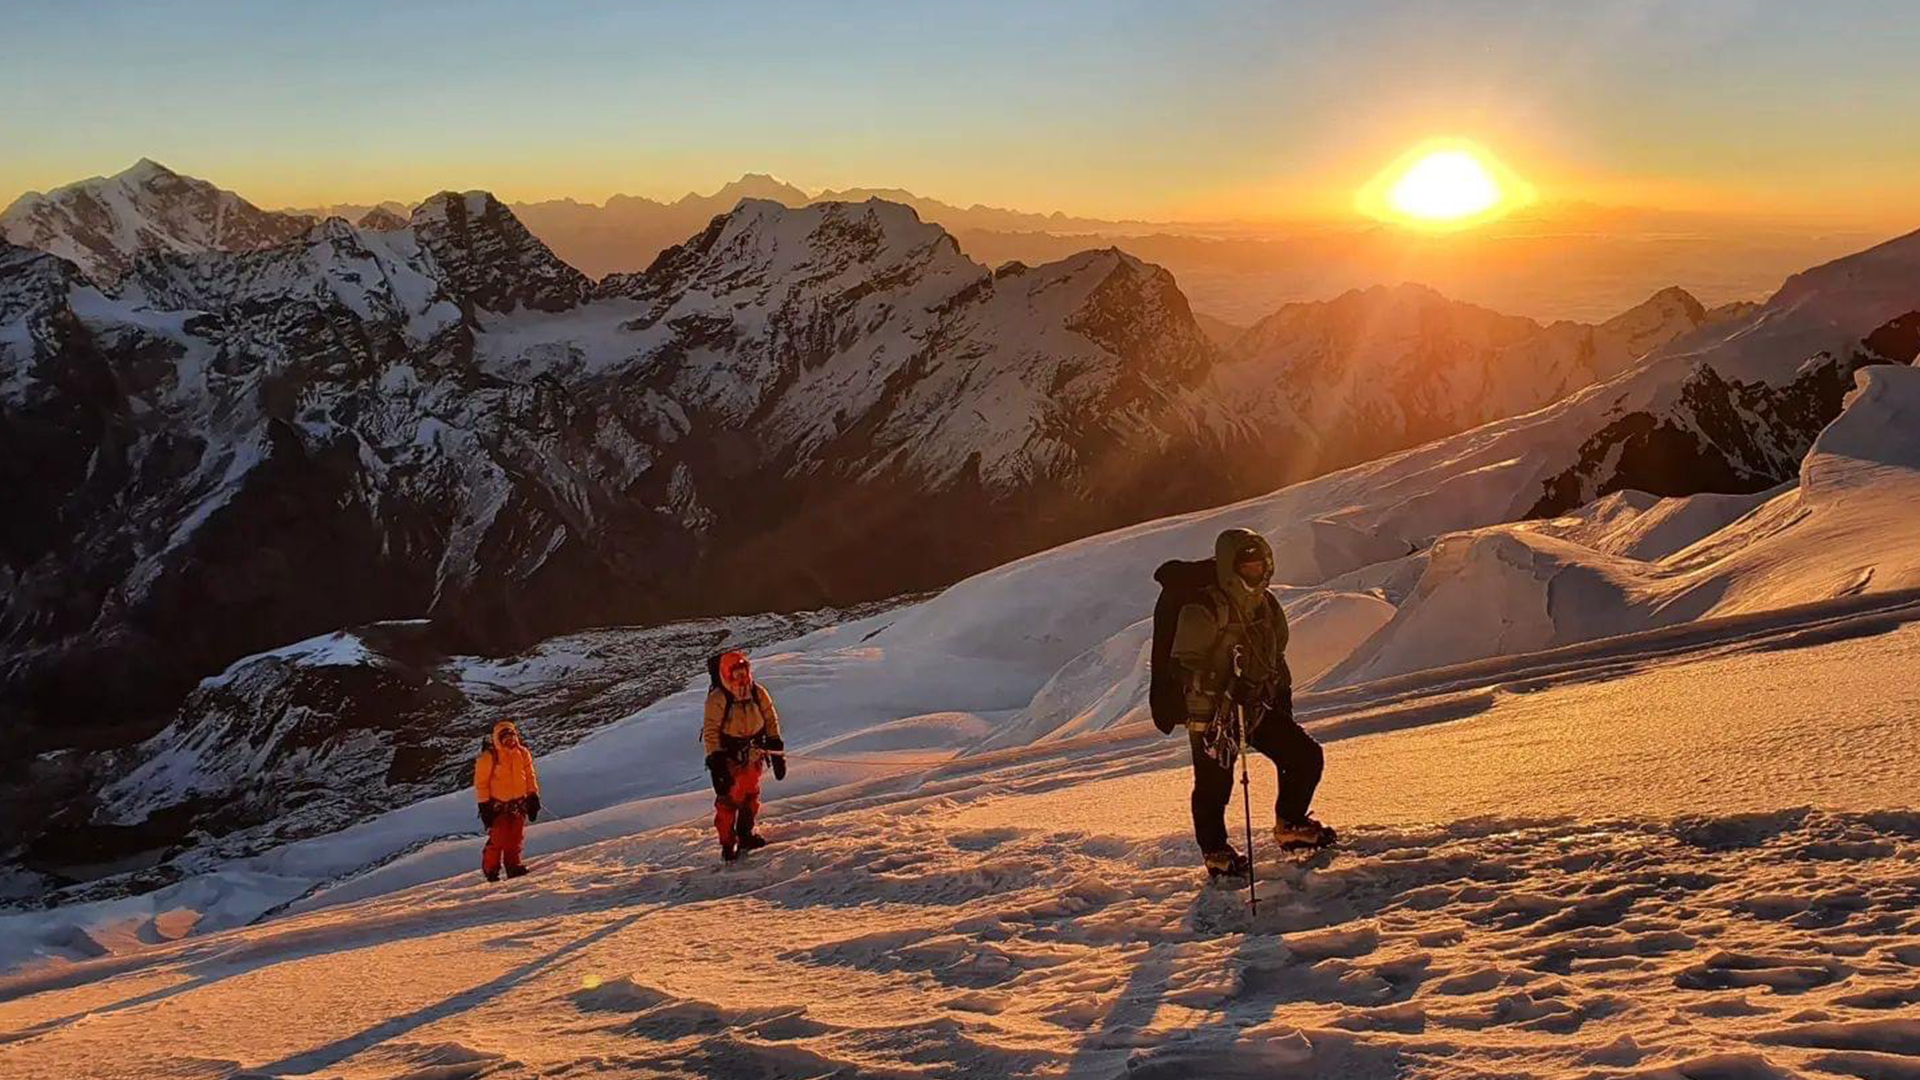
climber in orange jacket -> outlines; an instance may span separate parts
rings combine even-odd
[[[742,853],[760,848],[768,842],[753,829],[760,807],[760,788],[763,764],[770,766],[776,779],[785,779],[786,765],[778,715],[770,694],[753,679],[748,658],[739,651],[728,651],[708,661],[712,684],[705,705],[702,732],[706,761],[716,795],[715,823],[724,860],[731,862]]]
[[[498,881],[503,866],[509,879],[528,873],[521,859],[525,824],[537,820],[540,810],[539,788],[531,754],[511,721],[496,722],[477,759],[474,771],[474,787],[480,818],[489,835],[483,854],[482,869],[488,881]]]

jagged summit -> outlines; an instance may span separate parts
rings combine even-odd
[[[486,191],[441,192],[423,201],[412,213],[409,223],[412,233],[437,262],[452,290],[466,303],[491,311],[506,312],[521,308],[548,311],[562,311],[583,302],[593,288],[586,276],[563,262],[529,232],[506,206]]]

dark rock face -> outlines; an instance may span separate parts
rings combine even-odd
[[[1663,496],[1764,491],[1794,478],[1817,434],[1839,415],[1857,370],[1875,364],[1911,362],[1920,349],[1919,312],[1895,319],[1872,332],[1844,359],[1824,353],[1807,361],[1790,381],[1779,384],[1726,380],[1711,364],[1701,363],[1682,384],[1673,405],[1657,411],[1636,411],[1617,418],[1582,443],[1576,463],[1545,482],[1543,494],[1527,516],[1552,517],[1611,493],[1629,488]]]
[[[425,201],[412,213],[411,228],[420,245],[434,257],[441,271],[440,280],[467,305],[494,312],[510,312],[520,308],[551,312],[564,311],[581,303],[592,289],[587,277],[560,261],[521,224],[503,205],[486,192],[443,192]]]
[[[0,610],[5,698],[30,721],[26,748],[72,744],[89,725],[111,729],[165,712],[200,678],[240,656],[347,624],[424,614],[445,618],[471,647],[513,647],[542,634],[646,610],[638,597],[687,549],[676,517],[632,496],[644,464],[632,427],[656,421],[621,408],[621,398],[545,378],[516,383],[490,378],[473,364],[474,312],[549,306],[583,290],[585,281],[541,254],[489,204],[457,227],[435,224],[428,236],[363,233],[333,219],[297,243],[261,252],[143,257],[126,276],[119,300],[85,299],[65,262],[10,249],[0,261],[0,312],[21,331],[4,357],[8,393],[0,400],[7,478],[33,512],[8,516]],[[603,591],[577,587],[587,577],[608,583]],[[106,313],[78,316],[81,301]]]
[[[1872,356],[1889,363],[1910,365],[1920,362],[1920,310],[1895,319],[1877,329],[1863,340],[1863,346]]]

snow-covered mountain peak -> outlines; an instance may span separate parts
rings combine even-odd
[[[235,194],[144,158],[111,177],[95,177],[43,193],[27,193],[0,214],[0,235],[11,242],[45,251],[75,263],[89,279],[104,285],[116,284],[144,252],[250,251],[273,246],[296,237],[313,223],[310,217],[264,211]]]
[[[1618,346],[1622,355],[1629,360],[1637,360],[1708,325],[1714,325],[1745,313],[1744,309],[1736,307],[1720,313],[1711,312],[1691,294],[1679,286],[1670,286],[1660,290],[1638,305],[1599,324],[1596,331]],[[1602,378],[1611,377],[1619,368],[1600,372]]]
[[[1678,286],[1669,286],[1654,293],[1645,301],[1600,324],[1604,328],[1634,335],[1645,333],[1648,328],[1657,328],[1678,323],[1690,329],[1706,321],[1709,315],[1704,305],[1688,291]]]
[[[550,312],[566,310],[581,303],[591,291],[591,281],[558,258],[526,229],[506,206],[485,191],[442,192],[423,201],[410,215],[411,233],[439,265],[443,281],[464,305],[504,314],[521,308]]]
[[[702,233],[665,252],[642,274],[612,275],[600,284],[601,294],[641,299],[680,298],[692,289],[715,297],[728,293],[765,300],[771,289],[874,289],[927,275],[962,272],[969,278],[984,276],[986,271],[963,256],[954,240],[940,227],[922,222],[912,208],[879,200],[856,203],[825,202],[794,209],[772,200],[748,199],[713,220]]]
[[[113,178],[146,185],[159,181],[180,181],[184,179],[180,174],[149,158],[141,157],[131,166]]]

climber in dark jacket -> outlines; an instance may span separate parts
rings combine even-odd
[[[1187,721],[1195,773],[1191,804],[1195,834],[1210,871],[1229,874],[1245,873],[1245,858],[1228,842],[1224,811],[1232,795],[1233,768],[1239,748],[1221,726],[1231,722],[1231,708],[1243,708],[1249,729],[1247,744],[1273,761],[1280,775],[1273,837],[1284,846],[1332,843],[1335,834],[1308,812],[1323,769],[1323,749],[1293,719],[1291,675],[1284,657],[1289,635],[1283,610],[1268,588],[1274,572],[1273,551],[1264,537],[1247,529],[1228,529],[1216,539],[1214,584],[1205,591],[1206,602],[1187,603],[1180,611],[1171,651],[1187,675]],[[1241,673],[1233,674],[1237,646]]]

